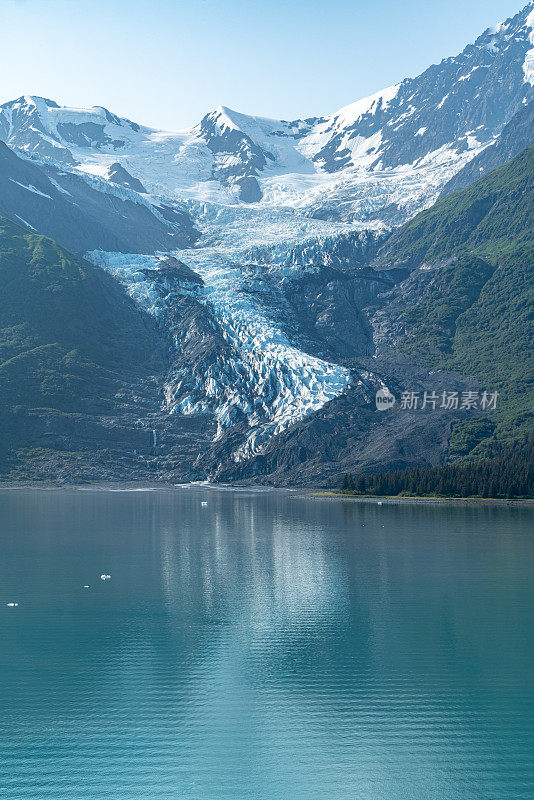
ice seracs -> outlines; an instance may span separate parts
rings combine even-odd
[[[241,460],[253,454],[270,438],[343,392],[352,380],[347,369],[314,357],[293,345],[280,322],[269,315],[259,299],[255,299],[247,289],[242,269],[236,264],[228,263],[223,254],[211,248],[200,247],[192,251],[183,251],[177,254],[180,259],[189,258],[189,263],[205,282],[202,294],[193,289],[196,299],[213,310],[222,335],[228,344],[228,351],[212,363],[171,371],[164,386],[165,408],[169,413],[189,415],[212,413],[217,421],[216,441],[227,429],[245,419],[248,431],[242,444],[234,453],[235,460]],[[162,320],[165,316],[165,298],[153,276],[157,263],[156,257],[132,257],[115,253],[91,253],[91,261],[102,266],[123,282],[130,295],[150,313]]]

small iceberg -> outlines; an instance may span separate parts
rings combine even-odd
[[[107,574],[102,574],[100,577],[100,578],[102,581],[106,581],[111,579],[111,575]]]

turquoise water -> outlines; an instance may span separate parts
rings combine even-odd
[[[516,800],[534,797],[534,511],[524,508],[394,505],[313,499],[282,493],[181,489],[144,492],[67,491],[0,492],[0,800],[459,800]]]

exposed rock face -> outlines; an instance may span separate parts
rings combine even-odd
[[[80,254],[94,249],[151,252],[192,245],[199,237],[187,212],[178,207],[156,205],[141,200],[136,193],[126,189],[110,187],[107,183],[65,172],[53,166],[20,158],[0,141],[0,212],[15,221],[26,225],[28,229],[44,233],[72,251]]]
[[[521,107],[504,128],[494,143],[471,161],[459,172],[445,184],[441,193],[442,196],[466,187],[493,169],[509,161],[531,143],[534,137],[534,102],[530,101]]]
[[[227,108],[221,107],[214,112],[205,116],[200,123],[200,134],[215,157],[213,169],[213,176],[224,183],[236,184],[239,188],[241,200],[246,203],[257,202],[263,197],[256,177],[263,170],[269,161],[274,161],[274,156],[256,143],[245,133],[237,128],[229,116]]]
[[[198,196],[223,202],[299,208],[314,219],[355,222],[380,220],[396,226],[436,199],[443,184],[484,149],[491,145],[522,106],[534,99],[534,79],[531,36],[534,23],[532,3],[496,29],[486,31],[460,54],[442,61],[420,74],[326,116],[293,121],[275,120],[243,114],[222,106],[207,115],[192,129],[172,134],[155,131],[119,117],[100,107],[85,109],[63,108],[51,100],[27,95],[0,106],[0,139],[18,151],[98,175],[108,174],[114,184],[173,197]]]
[[[107,177],[112,182],[123,186],[136,192],[142,193],[146,193],[146,190],[141,182],[130,174],[120,163],[116,162],[109,167]]]
[[[0,139],[7,142],[11,140],[14,145],[36,155],[46,158],[51,158],[73,166],[77,163],[67,146],[61,141],[50,138],[42,120],[40,110],[45,109],[59,109],[58,104],[51,100],[44,98],[40,98],[39,106],[35,103],[28,102],[28,98],[21,97],[0,106]]]
[[[373,349],[372,334],[367,317],[363,311],[379,293],[391,288],[393,281],[389,275],[369,269],[342,270],[319,266],[315,271],[309,271],[283,283],[285,294],[302,332],[319,355],[336,361],[371,355]]]
[[[375,393],[385,380],[390,390],[397,394],[407,386],[421,392],[429,386],[428,373],[417,369],[409,360],[403,361],[397,353],[392,353],[389,368],[381,361],[381,381],[372,375],[362,384],[356,383],[322,409],[273,439],[259,453],[242,465],[237,465],[223,461],[215,474],[218,480],[286,486],[313,486],[336,487],[342,474],[346,472],[358,473],[440,463],[447,448],[451,427],[451,415],[439,410],[433,413],[403,411],[398,408],[386,413],[378,413],[375,406]],[[438,391],[451,388],[463,390],[473,386],[461,376],[432,376],[432,386]]]
[[[181,287],[189,289],[204,285],[203,279],[185,264],[172,256],[168,256],[161,259],[157,269],[143,269],[142,272],[146,277],[153,280],[161,287],[161,292],[166,289],[170,290]]]
[[[239,189],[241,200],[246,203],[255,203],[260,201],[262,197],[262,193],[257,178],[252,176],[245,176],[236,179],[235,182]]]

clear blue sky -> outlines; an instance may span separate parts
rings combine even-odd
[[[61,104],[80,106],[104,105],[116,113],[155,127],[174,129],[191,125],[220,103],[243,112],[290,119],[327,113],[408,76],[416,75],[431,64],[456,53],[488,27],[516,13],[527,0],[331,0],[132,0],[0,0],[0,102],[28,93],[50,97]]]

